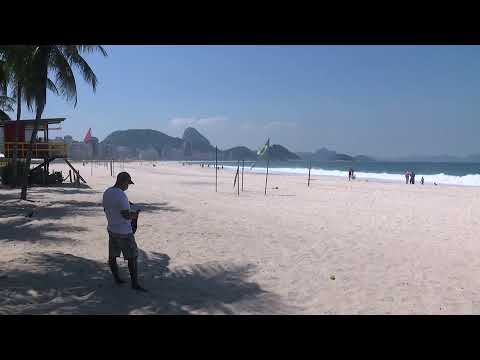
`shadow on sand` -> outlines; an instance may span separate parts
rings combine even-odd
[[[63,225],[56,223],[35,224],[28,219],[16,218],[4,223],[0,223],[0,242],[5,241],[15,241],[35,243],[57,242],[56,243],[62,242],[64,243],[73,242],[72,238],[68,237],[65,237],[65,232],[71,235],[74,233],[87,231],[87,228],[81,226]],[[62,232],[62,235],[57,234]]]
[[[257,284],[247,280],[256,271],[253,265],[243,265],[198,264],[188,268],[171,271],[168,267],[170,259],[167,254],[153,253],[146,254],[143,250],[139,257],[140,281],[149,289],[149,293],[138,293],[130,289],[128,283],[121,286],[114,285],[107,265],[97,261],[64,253],[29,253],[24,258],[1,264],[0,269],[4,269],[0,274],[0,314],[188,314],[201,313],[208,314],[236,314],[240,313],[267,314],[285,313],[289,310],[279,300],[278,296],[265,291]],[[125,279],[129,276],[124,264],[120,260],[121,272]]]
[[[172,206],[168,205],[168,202],[164,202],[160,203],[135,203],[133,204],[141,210],[141,211],[150,212],[162,211],[177,212],[182,212],[183,210],[179,208]]]

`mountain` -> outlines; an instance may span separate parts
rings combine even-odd
[[[322,148],[313,153],[309,152],[297,152],[301,159],[305,160],[309,160],[326,161],[324,162],[333,161],[346,161],[367,162],[377,161],[370,157],[364,155],[352,156],[346,154],[338,153],[335,151],[329,150],[326,148]]]
[[[291,160],[296,160],[301,158],[296,154],[292,152],[291,152],[286,148],[280,145],[276,144],[275,144],[271,146],[269,150],[269,154],[270,160],[282,161]]]
[[[353,157],[354,159],[354,161],[361,162],[372,162],[376,161],[376,160],[370,157],[363,155],[358,155]]]
[[[181,138],[172,137],[156,130],[142,129],[135,129],[116,131],[107,136],[100,144],[100,158],[138,158],[155,160],[155,158],[167,160],[215,160],[215,147],[211,145],[208,139],[193,127],[187,127],[184,132]],[[259,160],[256,152],[244,146],[238,146],[223,151],[218,148],[218,160]],[[270,156],[271,160],[293,160],[300,158],[281,145],[275,144],[270,147]]]
[[[222,152],[222,156],[221,158],[226,161],[235,160],[257,160],[257,156],[256,152],[251,150],[244,146],[239,146],[223,151]]]
[[[104,145],[122,146],[132,148],[145,149],[154,148],[159,151],[167,144],[171,145],[171,146],[180,148],[184,145],[182,139],[169,136],[159,131],[147,129],[131,129],[127,130],[116,131],[107,136],[101,143]]]
[[[193,127],[187,127],[184,132],[182,138],[183,141],[191,144],[192,153],[198,152],[201,153],[206,153],[215,152],[215,147],[210,144],[209,140],[205,137]]]

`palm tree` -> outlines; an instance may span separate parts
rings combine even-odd
[[[6,62],[3,58],[2,48],[0,48],[0,121],[6,121],[11,119],[6,112],[10,112],[13,111],[13,99],[8,96],[8,88],[10,81],[10,74],[7,68]]]
[[[13,169],[13,174],[14,184],[16,183],[17,173],[17,149],[19,138],[19,122],[21,115],[22,89],[24,85],[25,77],[26,64],[28,60],[28,56],[31,51],[30,46],[18,45],[20,46],[2,46],[0,49],[0,54],[2,58],[2,70],[1,79],[3,83],[5,96],[8,87],[13,88],[13,95],[12,100],[17,102],[17,120],[15,128],[15,141],[13,147],[13,152],[12,163],[14,164]]]
[[[26,169],[22,183],[21,199],[26,200],[28,183],[28,177],[32,154],[32,150],[35,143],[41,117],[45,108],[47,99],[47,89],[53,90],[58,93],[68,101],[73,101],[75,107],[77,103],[77,92],[75,76],[73,70],[75,69],[79,70],[84,80],[91,86],[95,93],[98,81],[95,74],[86,61],[81,55],[81,53],[88,53],[99,52],[106,57],[107,53],[101,46],[83,45],[52,45],[42,46],[38,45],[32,47],[32,51],[27,58],[25,76],[25,80],[23,91],[25,100],[28,107],[31,111],[35,110],[35,120],[25,165]],[[50,72],[55,78],[54,83],[48,80],[48,75]]]

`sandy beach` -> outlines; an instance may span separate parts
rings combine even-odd
[[[238,197],[233,185],[234,172],[226,169],[218,171],[218,192],[215,194],[215,169],[195,165],[183,166],[178,162],[136,163],[124,164],[135,183],[127,192],[128,198],[142,209],[136,238],[140,249],[140,281],[151,291],[140,295],[127,285],[115,286],[107,264],[108,243],[105,217],[101,206],[102,192],[115,182],[103,165],[93,167],[75,163],[90,187],[36,187],[29,190],[29,202],[18,201],[19,190],[0,188],[0,314],[480,314],[480,253],[478,209],[480,205],[480,187],[406,185],[402,182],[392,183],[315,176],[307,188],[305,176],[272,174],[269,178],[268,195],[264,196],[265,175],[245,173],[244,190]],[[122,258],[119,262],[123,277],[128,277],[126,263]],[[67,171],[66,165],[54,164],[51,169]]]

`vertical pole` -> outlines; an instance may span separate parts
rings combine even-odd
[[[42,177],[43,185],[46,185],[46,170],[47,172],[46,168],[47,170],[46,163],[43,167],[43,173]],[[46,162],[46,160],[44,157],[44,161]]]
[[[244,191],[244,187],[243,186],[244,182],[243,177],[244,179],[244,160],[242,160],[242,192]]]
[[[267,192],[268,173],[269,167],[269,160],[267,160],[267,169],[266,174],[265,189],[265,196]]]
[[[69,170],[69,175],[70,183],[72,183],[72,172],[73,171]]]
[[[217,166],[218,160],[218,149],[216,145],[215,150],[215,160],[216,176],[216,180],[215,189],[217,193],[218,181],[218,164]]]
[[[238,160],[237,165],[237,174],[238,178],[237,187],[237,193],[239,197],[240,191],[240,183],[239,172],[239,168],[240,160]]]
[[[309,167],[308,182],[307,186],[309,187],[310,181],[311,166],[311,162],[310,160]]]

